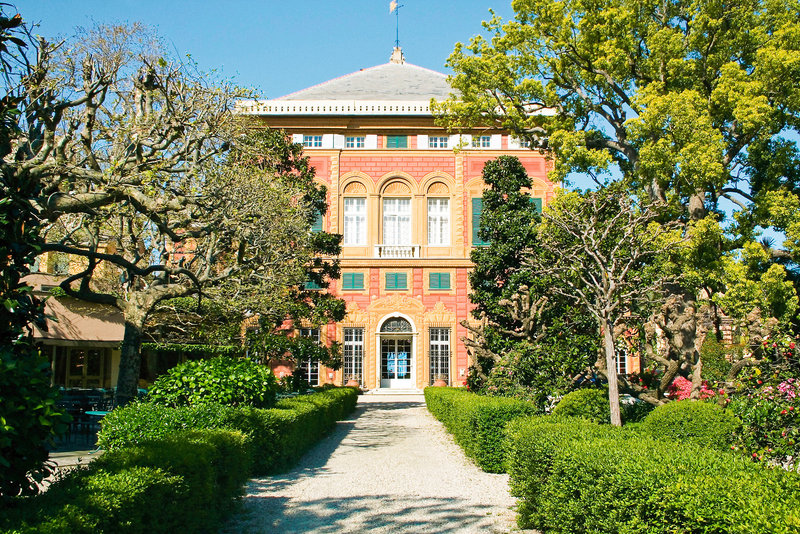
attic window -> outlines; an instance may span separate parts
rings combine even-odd
[[[387,137],[386,148],[408,148],[408,140],[407,136],[403,135],[389,135]]]
[[[322,147],[322,135],[303,135],[303,146],[308,148],[309,147]]]

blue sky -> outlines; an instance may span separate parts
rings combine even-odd
[[[388,62],[395,39],[395,16],[389,13],[389,0],[353,0],[338,2],[315,0],[280,1],[276,0],[233,0],[212,2],[203,0],[17,0],[16,7],[27,21],[40,23],[37,33],[47,37],[72,35],[75,26],[90,26],[94,23],[121,23],[138,21],[157,28],[160,34],[181,54],[190,53],[203,69],[221,69],[225,77],[233,77],[240,85],[257,89],[263,97],[274,98],[364,68]],[[400,42],[408,62],[442,72],[450,72],[443,66],[457,41],[467,42],[472,36],[482,31],[481,22],[490,18],[489,7],[507,19],[513,14],[509,0],[402,0],[399,20]]]

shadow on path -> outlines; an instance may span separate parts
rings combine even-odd
[[[338,422],[333,432],[305,454],[293,468],[277,475],[251,480],[247,487],[241,514],[221,531],[228,534],[259,533],[440,532],[444,533],[507,532],[511,515],[509,508],[513,502],[508,495],[506,477],[483,473],[467,460],[425,408],[425,404],[416,400],[396,400],[360,399],[356,409],[347,419]]]
[[[247,515],[251,518],[258,517],[257,524],[251,523],[237,532],[256,533],[285,533],[400,532],[431,533],[491,532],[493,506],[479,505],[459,499],[446,498],[427,498],[410,495],[400,496],[388,493],[380,495],[365,495],[357,494],[344,498],[327,498],[298,502],[282,497],[257,496],[249,498]],[[275,487],[270,484],[263,488],[256,486],[255,490],[273,491]],[[465,515],[465,509],[469,509],[471,513]]]

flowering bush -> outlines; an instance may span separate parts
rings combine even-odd
[[[762,382],[761,386],[755,390],[737,395],[730,401],[729,408],[744,422],[741,430],[736,433],[733,448],[741,451],[755,459],[775,461],[787,466],[795,465],[800,454],[800,380],[792,377],[773,385]]]
[[[681,376],[677,376],[668,388],[667,397],[673,400],[684,400],[690,398],[692,390],[692,382]],[[701,385],[700,394],[700,399],[706,399],[715,396],[716,392],[710,388],[708,382],[704,380]]]

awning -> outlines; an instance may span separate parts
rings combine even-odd
[[[34,327],[34,339],[49,345],[64,345],[69,346],[84,345],[100,347],[118,347],[122,342],[124,335],[124,317],[121,311],[110,305],[91,303],[68,297],[51,297],[45,301],[45,308],[47,331]],[[37,287],[39,280],[28,280],[26,276],[26,281],[37,289],[44,289],[48,286]],[[38,278],[34,275],[30,278]]]

